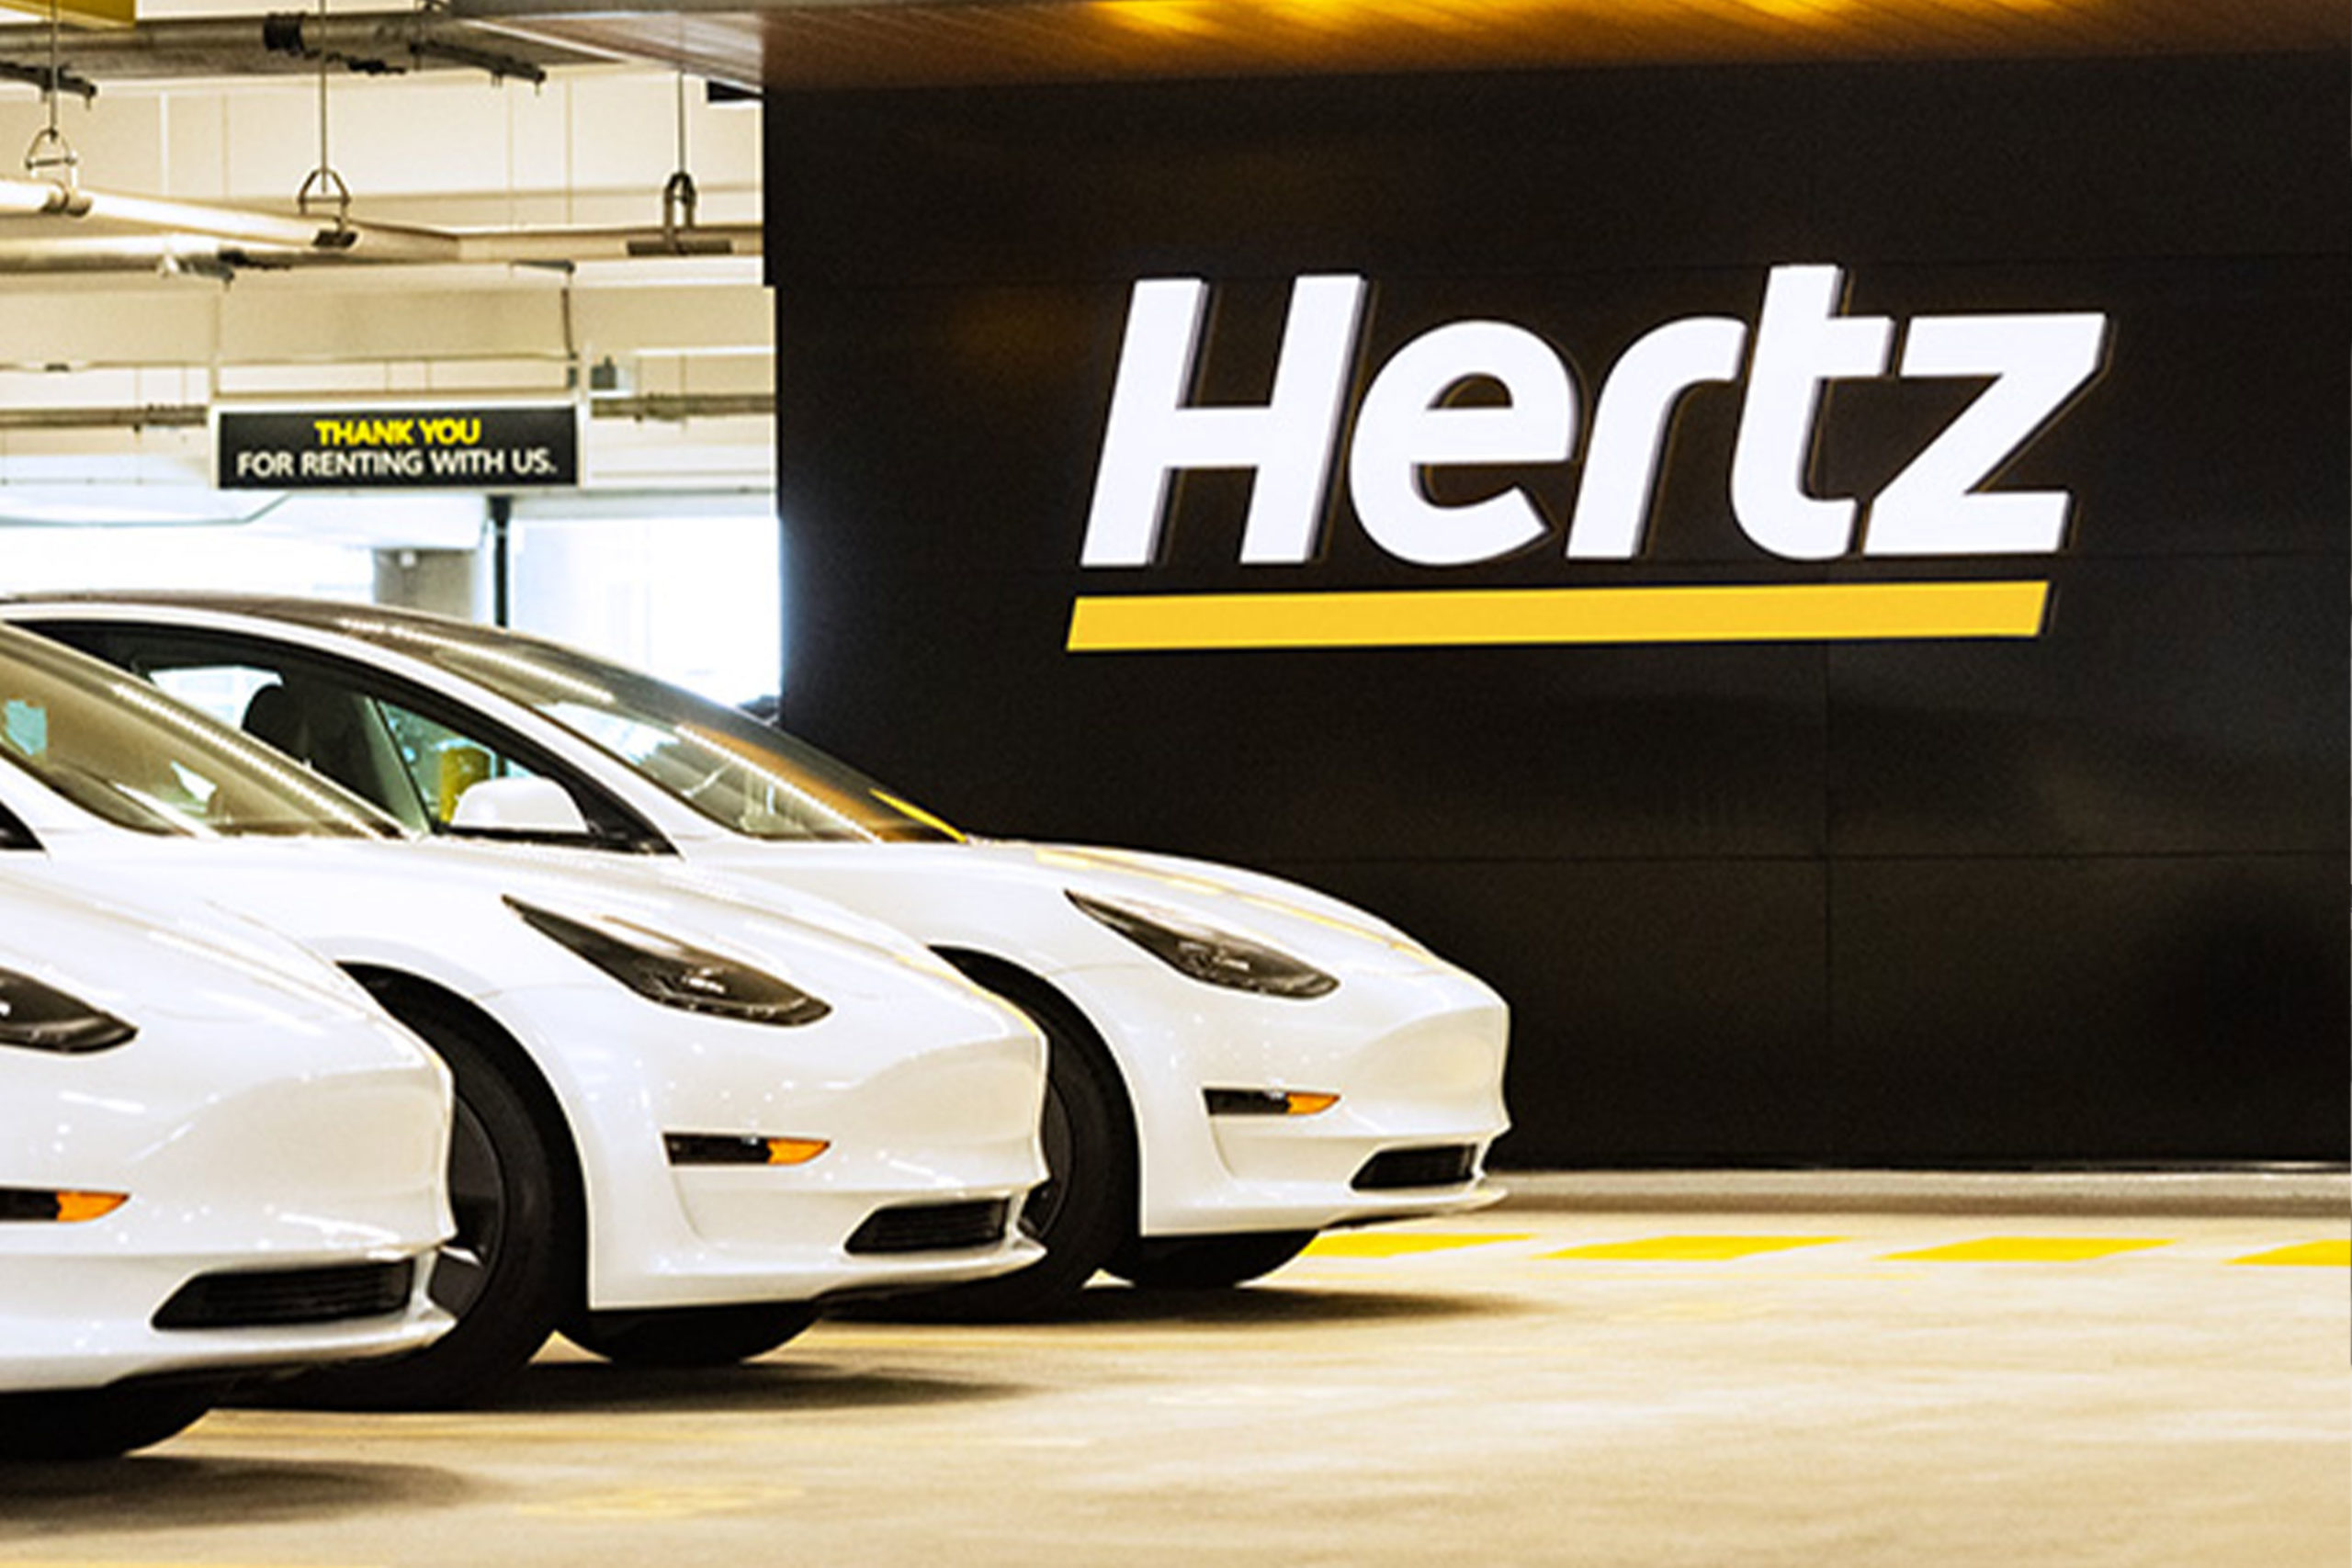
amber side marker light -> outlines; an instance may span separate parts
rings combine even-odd
[[[0,1222],[77,1224],[95,1220],[115,1212],[128,1201],[129,1194],[94,1191],[0,1188]]]
[[[1261,1089],[1211,1089],[1204,1092],[1208,1112],[1213,1116],[1311,1116],[1323,1112],[1338,1103],[1341,1096],[1335,1093]]]
[[[664,1136],[668,1161],[674,1166],[797,1166],[810,1162],[830,1149],[829,1140],[748,1135],[670,1133]]]

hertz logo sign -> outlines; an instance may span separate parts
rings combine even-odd
[[[2066,538],[2069,493],[1983,489],[2100,370],[2107,348],[2107,317],[2094,312],[1918,316],[1904,324],[1898,355],[1894,319],[1842,314],[1843,275],[1835,265],[1788,265],[1770,270],[1758,322],[1702,316],[1668,322],[1633,344],[1602,379],[1564,548],[1569,560],[1628,560],[1641,553],[1666,441],[1679,399],[1702,384],[1746,382],[1728,481],[1733,519],[1761,552],[1785,560],[2049,556]],[[1070,651],[2039,636],[2047,597],[2046,581],[1095,596],[1076,601],[1067,646]],[[1150,279],[1135,285],[1081,558],[1085,569],[1146,568],[1157,561],[1171,479],[1190,468],[1234,468],[1255,474],[1238,555],[1244,565],[1304,565],[1316,558],[1367,288],[1361,276],[1316,275],[1296,280],[1266,405],[1194,407],[1189,401],[1208,292],[1200,279]],[[1356,409],[1345,469],[1353,511],[1372,542],[1400,560],[1438,569],[1492,561],[1541,544],[1551,531],[1530,498],[1517,487],[1461,505],[1431,500],[1422,476],[1445,466],[1567,462],[1583,423],[1575,380],[1555,349],[1531,331],[1492,321],[1440,325],[1403,346],[1374,375]],[[1811,495],[1804,484],[1825,386],[1892,375],[1904,379],[1973,378],[1990,384],[1869,502]],[[1501,387],[1499,406],[1449,406],[1449,396],[1473,379]]]

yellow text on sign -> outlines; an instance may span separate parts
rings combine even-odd
[[[1813,583],[1521,590],[1463,590],[1092,596],[1075,601],[1067,641],[1069,652],[1092,652],[1422,647],[2036,637],[2042,628],[2050,588],[2046,581]]]

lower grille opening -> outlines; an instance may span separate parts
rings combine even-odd
[[[152,1323],[158,1329],[212,1329],[317,1324],[385,1316],[404,1311],[412,1298],[415,1269],[413,1259],[392,1262],[283,1270],[229,1271],[198,1276],[184,1284],[155,1314]]]
[[[1459,1186],[1471,1180],[1475,1172],[1477,1149],[1474,1144],[1394,1149],[1376,1154],[1360,1168],[1351,1185],[1357,1190],[1379,1190]]]
[[[996,1247],[1003,1238],[1012,1205],[1005,1199],[933,1204],[904,1205],[876,1211],[862,1224],[844,1245],[848,1253],[866,1255],[964,1250]]]

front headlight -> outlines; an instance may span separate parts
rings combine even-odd
[[[606,919],[575,919],[508,897],[504,901],[527,923],[643,997],[667,1006],[742,1021],[783,1027],[810,1024],[831,1012],[829,1004],[779,978],[727,957],[684,944],[626,921]]]
[[[132,1039],[138,1031],[132,1025],[20,972],[0,968],[0,1044],[65,1055],[91,1054],[118,1046]]]
[[[1302,961],[1253,940],[1209,927],[1161,908],[1107,901],[1066,890],[1066,896],[1076,908],[1191,978],[1217,987],[1279,998],[1308,999],[1327,995],[1338,988],[1338,979]]]

